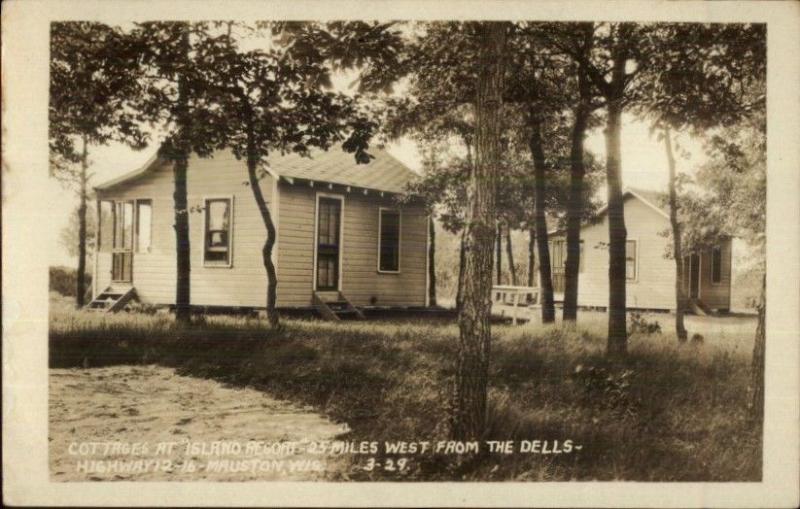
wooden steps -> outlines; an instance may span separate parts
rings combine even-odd
[[[86,307],[89,311],[102,312],[116,312],[124,308],[126,304],[136,297],[135,287],[131,286],[109,286],[95,297]]]
[[[699,316],[710,316],[714,315],[713,311],[704,303],[700,299],[694,298],[689,298],[688,301],[688,306],[690,311],[695,314]]]
[[[333,292],[314,292],[312,298],[314,307],[320,314],[323,319],[331,321],[354,320],[364,320],[365,317],[362,311],[356,307],[340,292],[335,291]]]

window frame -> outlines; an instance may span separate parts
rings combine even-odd
[[[710,280],[712,285],[718,286],[723,284],[723,277],[722,266],[723,262],[722,253],[722,246],[716,245],[711,248],[710,273]],[[714,270],[715,251],[719,253],[719,279],[717,280],[714,279]]]
[[[152,225],[153,217],[153,200],[149,198],[136,198],[134,206],[134,233],[133,250],[134,254],[147,254],[152,252],[152,235],[153,229]],[[139,208],[141,203],[145,203],[149,204],[150,210],[149,233],[148,237],[150,242],[146,250],[142,251],[139,246],[140,232],[140,221]]]
[[[332,193],[317,192],[315,196],[313,248],[312,287],[313,291],[342,291],[343,280],[344,236],[345,208],[345,195]],[[319,226],[320,198],[336,199],[340,201],[340,210],[339,241],[338,248],[339,252],[337,286],[337,290],[318,290],[318,268]]]
[[[213,196],[204,196],[202,199],[203,211],[202,248],[202,266],[205,268],[233,268],[234,226],[234,208],[235,204],[233,195],[215,195]],[[228,201],[229,205],[228,245],[228,256],[227,262],[211,261],[206,259],[208,227],[208,213],[209,215],[208,203],[214,201]]]
[[[639,261],[640,255],[638,238],[626,238],[626,253],[625,257],[626,269],[626,283],[637,283],[639,279]],[[627,278],[627,265],[628,261],[627,252],[627,242],[633,242],[635,247],[635,252],[633,261],[634,265],[634,278]]]
[[[395,207],[388,207],[378,206],[378,213],[377,246],[377,265],[376,269],[379,274],[400,274],[402,267],[402,209]],[[398,223],[397,252],[397,270],[389,270],[381,269],[382,233],[382,217],[384,212],[397,213]]]

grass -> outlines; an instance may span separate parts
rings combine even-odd
[[[699,345],[679,345],[669,333],[631,336],[629,357],[621,364],[611,364],[604,356],[604,322],[587,318],[574,332],[555,326],[493,326],[488,440],[571,440],[584,446],[579,453],[558,455],[486,455],[469,459],[428,455],[416,458],[406,480],[552,480],[723,481],[756,481],[761,479],[761,430],[747,421],[749,350],[742,347],[751,331],[721,333]],[[210,316],[188,328],[177,328],[170,315],[121,314],[104,315],[72,310],[70,306],[56,301],[51,308],[50,367],[153,363],[177,368],[181,374],[215,379],[223,383],[260,388],[277,396],[308,404],[351,427],[348,441],[447,440],[447,412],[456,356],[458,331],[454,321],[443,319],[332,323],[307,320],[285,320],[281,333],[270,332],[258,318]],[[342,473],[343,478],[358,480],[398,479],[397,475],[384,476],[377,470],[369,474],[355,468]],[[670,315],[658,316],[665,323]]]

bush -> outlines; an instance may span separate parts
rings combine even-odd
[[[75,297],[77,289],[77,270],[75,269],[61,266],[49,267],[49,287],[50,291],[54,291],[59,293],[64,296],[71,297]],[[92,278],[91,274],[87,273],[85,278],[86,286],[86,302],[91,299]]]
[[[661,334],[661,328],[660,324],[657,320],[649,321],[639,312],[630,312],[630,318],[629,335],[633,335],[639,333],[648,335],[651,334]]]

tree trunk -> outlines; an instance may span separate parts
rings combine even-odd
[[[686,342],[688,334],[684,322],[684,312],[686,305],[686,297],[683,290],[683,260],[681,242],[681,233],[678,218],[679,207],[677,199],[676,182],[676,166],[671,141],[671,134],[669,128],[664,128],[665,147],[668,163],[669,177],[668,181],[669,193],[670,220],[673,240],[673,256],[676,267],[676,279],[675,286],[676,302],[675,323],[678,342]]]
[[[79,229],[78,234],[78,263],[76,289],[77,293],[76,298],[76,307],[81,308],[85,305],[86,283],[86,257],[87,253],[86,249],[87,239],[87,189],[88,177],[87,173],[88,163],[88,147],[87,138],[84,134],[82,141],[81,167],[80,182],[80,202],[78,210]]]
[[[513,251],[511,233],[511,228],[506,224],[506,255],[508,262],[509,269],[510,273],[511,283],[513,286],[517,286],[518,282],[515,264],[513,255]]]
[[[588,120],[590,114],[591,86],[583,68],[579,65],[578,69],[579,103],[575,111],[575,118],[571,136],[571,142],[570,163],[571,169],[569,194],[567,208],[567,230],[566,234],[567,256],[565,263],[565,278],[563,320],[565,324],[574,324],[577,319],[578,295],[581,250],[580,243],[581,222],[583,214],[583,183],[585,175],[584,158],[584,143]],[[593,33],[592,25],[588,24],[588,33]],[[584,48],[588,51],[589,45]]]
[[[529,143],[534,165],[535,189],[535,217],[536,243],[538,248],[541,304],[542,319],[543,323],[551,323],[555,321],[555,314],[552,277],[549,250],[545,206],[546,178],[546,164],[541,136],[541,120],[536,110],[532,109],[529,113],[531,132]]]
[[[751,371],[751,378],[752,398],[750,406],[750,419],[758,425],[763,425],[764,409],[765,361],[766,323],[766,273],[762,278],[762,287],[757,308],[758,318],[757,327],[755,335]]]
[[[619,50],[614,49],[614,66],[612,72],[612,85],[615,91],[607,99],[607,123],[605,131],[607,159],[606,163],[609,236],[609,296],[607,353],[611,356],[620,356],[625,354],[627,350],[626,311],[626,244],[627,234],[625,225],[621,173],[621,125],[623,84],[626,58]]]
[[[496,284],[501,286],[502,282],[502,229],[499,223],[496,224],[495,247],[496,269]]]
[[[260,185],[260,180],[257,174],[259,159],[256,147],[255,130],[252,120],[252,111],[248,104],[244,103],[246,99],[242,98],[247,131],[247,158],[248,182],[252,192],[266,230],[266,239],[262,248],[262,261],[267,274],[266,311],[267,318],[269,325],[272,329],[278,329],[280,325],[279,315],[276,309],[277,291],[278,282],[276,269],[272,257],[274,247],[276,240],[276,229],[268,206],[262,192]]]
[[[482,22],[477,25],[481,44],[475,106],[475,164],[470,176],[467,210],[466,258],[462,280],[463,296],[459,319],[459,341],[451,429],[452,438],[459,440],[477,440],[483,438],[486,428],[487,392],[491,337],[490,323],[493,244],[495,236],[495,205],[497,178],[501,156],[500,140],[502,116],[502,98],[504,87],[504,56],[506,44],[506,22]]]
[[[529,231],[528,256],[528,278],[527,282],[529,287],[533,287],[535,284],[535,229],[531,228]]]
[[[465,238],[466,232],[466,228],[462,230],[460,237],[459,256],[459,268],[457,284],[457,290],[455,299],[456,303],[456,309],[460,312],[463,292],[463,276],[465,263],[466,249],[466,243]]]
[[[429,289],[428,287],[429,306],[437,306],[436,289],[435,251],[435,224],[433,215],[431,215],[429,219],[429,239],[428,262],[428,269]]]
[[[181,75],[178,80],[178,100],[176,115],[178,131],[172,156],[173,162],[174,190],[173,194],[177,257],[176,266],[177,271],[176,292],[176,321],[180,324],[189,324],[191,317],[190,302],[190,274],[191,270],[189,226],[189,216],[187,192],[187,177],[189,150],[189,146],[186,138],[191,127],[189,118],[188,91],[188,85],[186,77]],[[189,34],[187,26],[183,32],[181,41],[184,57],[188,60],[189,46]]]

